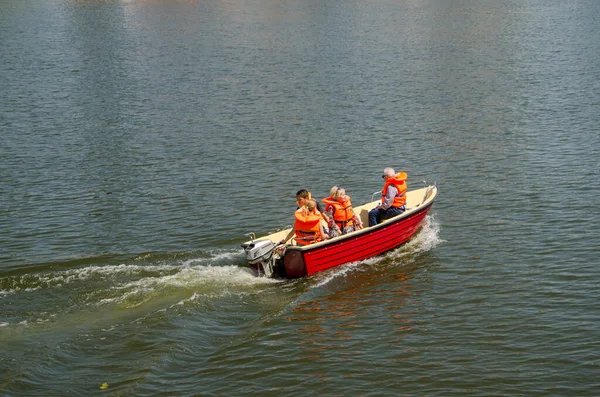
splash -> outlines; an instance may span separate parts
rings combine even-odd
[[[109,294],[109,297],[93,300],[93,304],[103,305],[108,304],[116,304],[128,307],[133,307],[141,305],[157,297],[166,295],[176,297],[182,294],[192,294],[191,298],[184,298],[178,303],[197,301],[203,298],[214,299],[224,296],[247,294],[260,291],[256,288],[282,282],[278,280],[257,277],[248,269],[232,265],[218,266],[207,265],[201,261],[196,265],[192,265],[198,260],[190,260],[173,272],[167,274],[141,278],[127,282],[120,283],[97,295]]]
[[[428,215],[421,229],[414,237],[401,247],[390,252],[386,257],[399,258],[406,256],[413,256],[419,253],[430,251],[445,241],[439,237],[441,227],[439,223],[435,220],[434,215]]]

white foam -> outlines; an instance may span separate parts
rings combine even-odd
[[[8,290],[0,290],[0,298],[2,298],[6,296],[14,294],[17,290],[15,289],[12,289]]]
[[[354,270],[360,264],[365,262],[364,261],[356,262],[348,263],[325,272],[314,276],[320,278],[318,282],[313,286],[316,288],[322,287],[330,282],[335,279],[340,277],[344,277],[348,273]]]
[[[244,269],[237,266],[209,266],[182,267],[176,273],[157,277],[146,277],[123,285],[122,288],[136,287],[146,289],[153,289],[157,287],[191,287],[213,283],[221,285],[250,285],[267,284],[277,282],[277,280],[265,278],[257,277]]]
[[[181,306],[188,302],[192,302],[198,299],[200,296],[198,293],[194,292],[192,296],[188,298],[180,300],[180,301],[170,306],[169,308],[172,308],[176,306]]]
[[[138,306],[158,295],[178,294],[172,290],[193,290],[192,296],[176,303],[182,305],[187,302],[196,301],[201,298],[214,299],[219,297],[235,295],[243,295],[249,293],[258,293],[257,287],[270,285],[282,282],[281,280],[260,277],[256,277],[249,269],[231,265],[227,266],[208,266],[179,267],[177,272],[172,274],[144,277],[137,280],[129,281],[113,286],[102,294],[107,293],[114,296],[104,298],[93,304],[101,305],[112,304],[125,304],[129,306]]]
[[[432,250],[440,244],[444,242],[439,236],[441,225],[437,222],[436,222],[433,215],[427,216],[424,224],[422,228],[413,239],[412,239],[403,247],[407,248],[409,253],[413,254]]]

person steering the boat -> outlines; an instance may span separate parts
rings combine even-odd
[[[325,212],[331,220],[329,237],[336,237],[342,234],[346,234],[358,229],[362,228],[362,224],[353,211],[350,196],[346,195],[345,189],[335,186],[331,188],[329,197],[322,200],[325,205]]]
[[[317,209],[317,202],[313,199],[308,199],[303,206],[296,210],[295,215],[295,225],[285,238],[280,241],[280,244],[285,244],[292,236],[296,236],[295,240],[298,245],[307,245],[321,241],[328,238],[328,236],[325,232],[321,221],[322,219],[322,214]]]
[[[385,220],[401,214],[406,211],[405,210],[407,183],[406,184],[407,174],[404,172],[400,172],[396,174],[393,168],[384,168],[382,177],[385,182],[382,192],[382,202],[368,213],[369,226],[373,226]]]

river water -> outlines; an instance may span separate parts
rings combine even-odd
[[[600,206],[598,177],[600,150],[600,3],[594,0],[424,0],[343,1],[133,0],[0,0],[0,396],[229,396],[233,395],[354,396],[596,396],[600,387]],[[388,254],[295,281],[259,279],[244,269],[240,244],[248,233],[264,234],[291,224],[296,190],[307,187],[319,199],[334,185],[344,186],[357,205],[381,188],[381,170],[388,166],[408,172],[410,188],[436,182],[441,191],[423,229],[410,243]]]

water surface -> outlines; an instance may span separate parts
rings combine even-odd
[[[309,2],[54,0],[3,0],[0,15],[0,394],[10,396],[57,395],[214,396],[235,395],[596,396],[600,354],[600,314],[598,297],[600,222],[597,173],[600,154],[600,5],[593,1],[470,1],[466,0]],[[304,187],[322,199],[333,185],[344,186],[357,204],[368,200],[381,186],[381,170],[388,165],[407,172],[412,188],[436,181],[441,192],[422,230],[411,243],[385,255],[296,281],[258,279],[246,269],[239,245],[249,232],[268,233],[292,223],[295,191]]]

